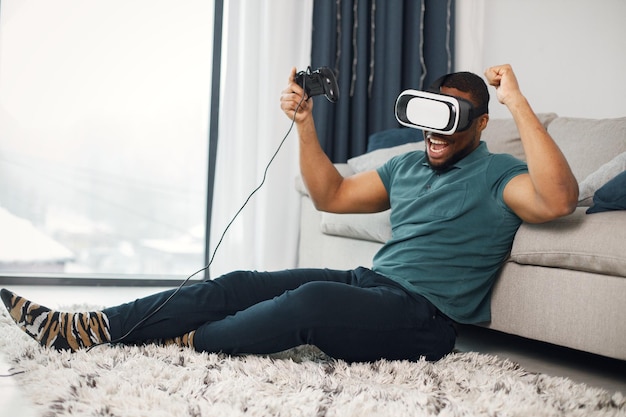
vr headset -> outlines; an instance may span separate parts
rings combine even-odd
[[[440,93],[440,88],[445,81],[447,75],[436,80],[428,91],[408,90],[403,91],[396,100],[395,110],[396,118],[400,124],[409,127],[428,131],[445,135],[449,135],[466,130],[477,117],[488,112],[488,106],[484,105],[477,108],[470,101]]]

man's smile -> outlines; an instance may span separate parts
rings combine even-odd
[[[445,151],[450,145],[450,143],[442,139],[434,137],[432,134],[428,134],[427,136],[428,152],[433,156],[438,156],[445,152]]]

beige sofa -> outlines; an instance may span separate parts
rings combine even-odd
[[[626,118],[598,120],[558,117],[554,114],[540,114],[540,118],[569,161],[581,188],[579,207],[569,216],[541,225],[523,224],[516,235],[510,256],[500,272],[492,297],[492,320],[483,326],[500,331],[626,361],[626,210],[585,214],[596,190],[626,169]],[[298,267],[352,268],[360,265],[370,266],[374,254],[391,233],[388,212],[363,215],[339,215],[319,212],[314,208],[300,179],[295,184],[301,194],[301,207]],[[525,160],[519,135],[512,120],[491,120],[482,137],[492,153],[508,153]],[[343,175],[374,168],[396,154],[423,148],[423,142],[406,144],[374,151],[337,165]]]

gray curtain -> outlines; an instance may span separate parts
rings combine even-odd
[[[318,98],[313,109],[321,145],[334,162],[343,162],[366,151],[369,134],[399,127],[394,115],[395,100],[401,91],[408,88],[422,89],[441,75],[451,72],[453,67],[454,19],[454,0],[314,0],[311,63],[312,70],[324,65],[335,70],[341,96],[339,101],[333,104]]]

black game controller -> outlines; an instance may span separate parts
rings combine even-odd
[[[315,96],[323,94],[330,102],[335,103],[339,98],[339,90],[334,72],[329,67],[321,67],[312,72],[310,67],[305,71],[301,71],[296,74],[295,80],[305,91],[309,98]]]

